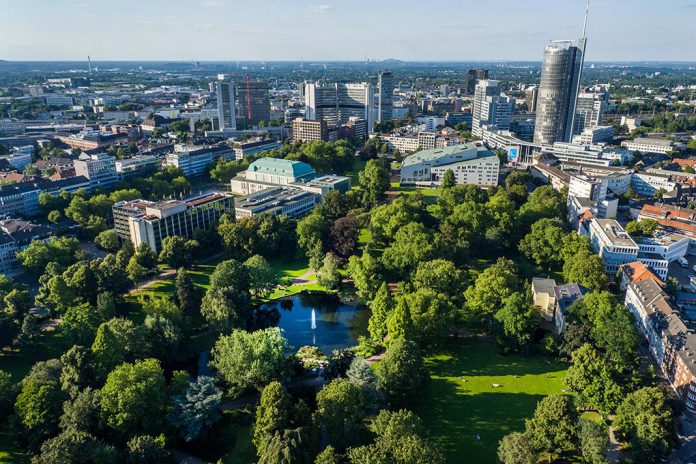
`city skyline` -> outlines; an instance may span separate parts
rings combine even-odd
[[[548,0],[535,0],[521,4],[498,0],[481,4],[477,2],[448,2],[424,16],[423,6],[411,0],[400,2],[398,8],[390,5],[373,5],[363,0],[348,3],[328,0],[283,2],[279,0],[240,4],[227,0],[199,0],[182,5],[156,0],[142,4],[129,0],[110,5],[78,0],[62,1],[33,0],[19,4],[8,0],[0,0],[0,6],[5,14],[0,17],[0,59],[13,61],[84,60],[88,54],[96,61],[140,60],[145,61],[193,60],[206,61],[301,61],[351,61],[396,59],[410,61],[540,61],[544,46],[551,40],[577,38],[581,33],[585,2],[559,2]],[[594,45],[588,53],[587,61],[696,61],[696,52],[690,45],[696,37],[689,25],[690,13],[696,13],[696,0],[668,0],[660,2],[618,0],[613,2],[594,2],[591,7],[588,35]]]

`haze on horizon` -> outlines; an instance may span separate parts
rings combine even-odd
[[[251,3],[234,0],[194,0],[183,2],[160,0],[135,1],[55,0],[0,0],[0,59],[15,61],[40,61],[85,60],[88,54],[96,61],[156,61],[179,60],[222,61],[244,60],[291,61],[349,61],[393,59],[423,61],[540,61],[545,43],[557,39],[577,39],[581,33],[584,10],[584,0],[528,0],[520,3],[507,0],[446,0],[433,8],[414,0],[402,0],[397,3],[362,0],[260,0]],[[696,14],[696,0],[601,0],[592,2],[588,26],[587,61],[696,61],[696,30],[692,27]]]

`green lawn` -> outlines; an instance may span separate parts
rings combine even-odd
[[[234,449],[231,452],[222,458],[222,464],[252,464],[257,462],[256,452],[252,443],[251,442],[251,430],[250,426],[241,426],[241,425],[236,428]]]
[[[18,448],[14,442],[11,430],[5,429],[0,432],[0,464],[24,464],[29,462],[29,458],[22,450]]]
[[[507,433],[524,430],[524,419],[531,417],[538,401],[548,394],[561,394],[564,387],[563,380],[567,368],[564,364],[542,357],[502,356],[492,341],[478,339],[449,340],[447,347],[438,354],[425,359],[431,373],[431,381],[426,400],[417,410],[430,432],[444,448],[449,462],[456,463],[486,464],[496,462],[496,451],[499,440]],[[497,389],[492,384],[500,384]]]
[[[391,184],[390,191],[410,194],[416,191],[418,191],[423,194],[425,200],[432,203],[436,203],[438,198],[440,194],[440,190],[436,188],[432,188],[411,186],[400,186],[399,182],[392,182]]]
[[[36,362],[58,357],[69,347],[63,338],[60,332],[54,329],[48,329],[40,334],[38,338],[33,344],[34,349],[30,352],[26,352],[18,350],[6,351],[0,351],[0,370],[6,371],[12,376],[14,381],[18,382],[24,377]]]

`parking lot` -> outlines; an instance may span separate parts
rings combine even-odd
[[[696,264],[696,256],[691,256],[687,255],[686,258],[689,262],[688,268],[684,268],[680,265],[678,261],[675,261],[670,264],[669,271],[669,277],[674,277],[678,280],[681,287],[685,290],[690,290],[690,282],[689,280],[690,276],[696,276],[696,272],[693,268]]]

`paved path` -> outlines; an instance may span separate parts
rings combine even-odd
[[[678,436],[680,444],[678,448],[671,455],[668,462],[675,464],[692,464],[696,462],[696,420],[690,418],[684,414],[679,419],[679,425]]]
[[[168,269],[153,278],[140,284],[136,287],[128,291],[128,294],[131,295],[137,293],[142,290],[160,281],[173,279],[177,273],[177,269]]]
[[[309,285],[317,282],[316,278],[315,280],[310,280],[310,277],[316,273],[312,270],[308,270],[307,272],[298,277],[293,279],[292,281],[292,285]]]

